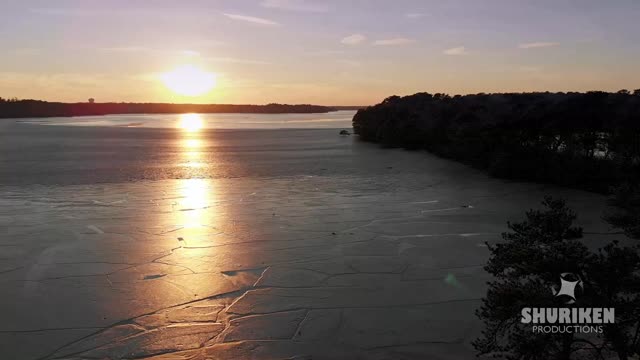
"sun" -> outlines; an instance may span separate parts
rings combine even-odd
[[[175,93],[180,95],[191,96],[196,96],[204,94],[213,89],[216,85],[216,75],[213,73],[205,71],[192,65],[183,65],[169,72],[161,74],[161,79],[165,86]]]

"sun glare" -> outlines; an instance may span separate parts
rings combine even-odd
[[[216,86],[216,75],[213,73],[205,71],[192,65],[184,65],[173,70],[162,74],[161,79],[165,86],[175,93],[180,95],[191,96],[197,96],[208,92]]]
[[[184,130],[190,132],[195,132],[203,128],[204,123],[202,118],[199,114],[195,114],[184,114],[180,115],[179,123],[179,127]]]

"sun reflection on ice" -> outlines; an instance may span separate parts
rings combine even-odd
[[[197,132],[203,128],[204,124],[204,120],[200,114],[192,113],[184,114],[180,115],[179,119],[179,123],[178,127],[188,132]]]
[[[186,179],[180,181],[180,195],[182,196],[180,210],[179,221],[183,227],[188,229],[203,226],[209,226],[209,220],[206,215],[208,209],[211,205],[211,196],[212,192],[210,180],[205,179]]]
[[[212,200],[212,185],[210,181],[211,180],[193,177],[180,181],[179,193],[181,195],[179,220],[185,228],[192,228],[208,224],[209,219],[206,219],[205,216]],[[186,131],[183,135],[180,144],[181,156],[183,161],[182,165],[191,168],[196,168],[203,167],[201,149],[203,146],[203,140],[198,137],[202,134],[196,133],[202,126],[202,119],[199,114],[183,114],[180,118],[180,127]]]
[[[200,130],[203,126],[203,120],[199,114],[181,114],[179,120],[179,128],[184,131],[182,133],[182,138],[179,145],[182,161],[182,166],[189,168],[201,168],[206,166],[202,161],[202,150],[204,143],[201,138],[202,134]]]
[[[200,168],[206,165],[200,161],[202,156],[200,148],[202,147],[202,140],[198,139],[186,139],[182,141],[182,157],[184,161],[181,165],[191,168]]]

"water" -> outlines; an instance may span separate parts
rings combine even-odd
[[[296,128],[300,129],[323,128],[351,128],[351,121],[356,111],[336,111],[331,113],[291,114],[232,114],[226,113],[204,114],[124,114],[100,116],[65,117],[44,118],[19,120],[23,123],[45,125],[72,126],[132,127],[151,128],[183,128],[193,126],[204,129],[287,129]]]

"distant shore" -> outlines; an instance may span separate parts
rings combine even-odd
[[[301,113],[326,113],[341,110],[359,110],[362,106],[328,106],[305,104],[290,105],[273,103],[265,105],[207,104],[142,103],[97,103],[93,102],[73,103],[51,102],[36,100],[0,99],[0,118],[26,118],[51,117],[88,116],[122,114],[165,114],[188,113],[245,113],[268,114]]]

